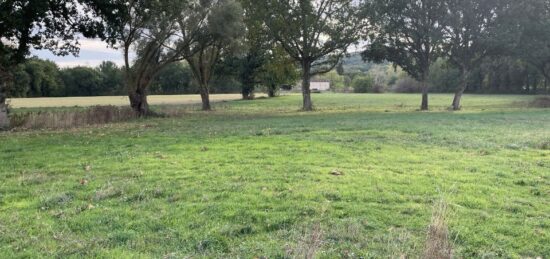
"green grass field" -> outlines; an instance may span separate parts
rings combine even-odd
[[[450,206],[446,217],[456,258],[550,258],[550,109],[525,108],[532,96],[465,96],[463,112],[448,112],[451,95],[431,95],[432,112],[417,112],[420,97],[416,95],[342,95],[324,94],[313,96],[317,111],[310,113],[299,112],[301,96],[285,96],[280,98],[216,103],[213,112],[203,113],[191,105],[183,117],[147,119],[130,122],[60,131],[48,130],[0,133],[0,258],[18,257],[179,258],[275,258],[298,257],[309,248],[319,258],[416,258],[422,255],[434,204],[443,199]]]

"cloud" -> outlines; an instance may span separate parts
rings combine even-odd
[[[104,61],[111,61],[115,63],[119,66],[122,66],[124,62],[122,61],[124,60],[114,60],[94,59],[78,59],[76,60],[61,60],[53,61],[61,68],[66,68],[82,66],[91,67],[95,67],[99,65]]]
[[[108,47],[106,43],[96,39],[81,39],[83,40],[79,40],[80,46],[81,51],[97,52],[101,53],[105,53],[114,54],[114,53],[118,54],[120,52],[119,51]]]
[[[119,65],[123,64],[122,54],[119,50],[108,48],[106,43],[96,39],[83,39],[79,40],[80,46],[80,53],[76,57],[71,55],[67,56],[54,56],[51,52],[44,50],[33,50],[31,55],[44,59],[50,60],[56,63],[61,67],[92,66],[96,66],[100,64],[104,61],[111,61]]]

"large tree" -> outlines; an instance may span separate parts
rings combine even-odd
[[[211,110],[210,97],[209,99],[210,90],[209,85],[216,67],[222,56],[227,56],[227,52],[233,52],[239,38],[241,38],[244,32],[244,26],[242,18],[243,12],[241,5],[232,0],[210,0],[208,1],[203,1],[202,9],[206,11],[207,15],[206,20],[206,26],[199,28],[197,40],[192,44],[187,45],[184,52],[195,79],[199,86],[202,103],[202,109],[206,111]],[[181,33],[185,35],[189,32],[185,28]],[[180,24],[186,21],[181,19]]]
[[[0,128],[5,128],[9,126],[6,101],[9,85],[13,78],[12,74],[13,70],[19,64],[23,63],[29,54],[31,49],[44,49],[49,50],[58,55],[74,54],[78,52],[78,31],[84,36],[93,36],[97,28],[94,20],[88,17],[85,12],[80,11],[76,0],[43,0],[39,1],[17,0],[5,0],[0,2],[0,124]]]
[[[274,97],[278,95],[279,89],[281,85],[294,85],[296,81],[300,78],[296,64],[293,59],[289,57],[286,53],[281,47],[277,46],[272,49],[266,59],[267,59],[266,63],[264,64],[263,69],[259,76],[260,81],[267,89],[267,93],[269,97]]]
[[[471,71],[479,66],[487,55],[492,54],[497,54],[501,48],[498,47],[500,41],[497,40],[496,32],[498,18],[502,11],[502,0],[447,0],[447,5],[449,9],[448,16],[445,20],[444,37],[444,51],[450,63],[456,67],[460,73],[460,83],[456,90],[452,105],[453,110],[459,110],[461,107],[461,99],[463,94],[467,87]]]
[[[272,48],[274,43],[268,36],[262,19],[261,12],[256,11],[257,5],[259,4],[257,0],[238,0],[243,9],[243,20],[246,27],[246,31],[242,41],[243,52],[229,59],[230,66],[235,72],[236,78],[240,81],[241,87],[241,92],[243,99],[248,100],[253,99],[255,90],[260,82],[260,76],[263,72],[267,63],[269,54]]]
[[[186,51],[198,38],[198,33],[203,26],[207,14],[202,5],[193,0],[168,0],[160,1],[138,0],[89,0],[91,9],[99,16],[103,18],[105,31],[104,38],[112,47],[121,49],[124,57],[124,68],[125,82],[131,106],[138,115],[144,116],[150,113],[147,97],[149,87],[156,74],[165,67],[175,62],[180,61],[193,54]]]
[[[61,73],[61,77],[65,85],[65,96],[96,96],[105,95],[110,89],[103,88],[107,85],[103,85],[101,74],[98,70],[90,67],[84,67],[80,66],[78,67],[62,69]]]
[[[29,90],[26,94],[27,97],[37,97],[64,96],[64,86],[60,76],[59,69],[55,62],[35,58],[31,58],[21,65],[30,78]]]
[[[109,61],[103,61],[96,69],[101,75],[102,87],[104,90],[103,95],[115,95],[124,94],[124,82],[123,78],[124,76],[122,70],[118,66],[118,65],[113,62]]]
[[[362,53],[365,60],[377,62],[389,61],[400,67],[411,76],[422,83],[422,97],[421,110],[428,110],[428,94],[429,90],[428,77],[432,63],[442,56],[442,45],[444,37],[444,20],[447,16],[447,10],[445,1],[437,0],[391,0],[373,0],[369,7],[370,19],[376,29],[376,33],[369,35],[369,43],[366,50]]]
[[[329,72],[338,64],[350,46],[359,40],[359,30],[364,27],[365,20],[361,17],[361,6],[363,1],[345,0],[266,0],[260,8],[264,9],[264,22],[270,36],[281,45],[291,58],[300,64],[302,71],[303,110],[310,111],[314,108],[311,100],[310,81],[312,76]]]
[[[515,56],[520,58],[534,67],[544,76],[546,86],[550,80],[550,1],[546,0],[524,0],[522,1],[512,1],[508,10],[502,19],[505,23],[500,32],[509,38],[516,39],[516,43],[512,45],[509,49]]]

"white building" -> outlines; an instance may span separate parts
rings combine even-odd
[[[310,87],[311,91],[330,91],[331,86],[330,81],[314,80],[312,80],[310,84]]]

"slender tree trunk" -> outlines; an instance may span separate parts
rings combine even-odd
[[[422,97],[421,108],[419,108],[423,111],[425,111],[429,110],[429,100],[428,95],[429,91],[428,88],[428,84],[425,79],[421,84],[422,84]]]
[[[428,81],[429,69],[426,69],[424,73],[422,74],[422,78],[421,82],[422,86],[422,97],[421,108],[419,108],[423,111],[425,111],[429,110],[429,100],[428,96],[429,90],[429,85]]]
[[[539,89],[539,78],[537,77],[535,77],[535,81],[533,85],[533,92],[534,90],[535,94],[538,94],[539,90],[538,87]]]
[[[452,105],[453,111],[457,111],[461,109],[461,101],[463,94],[465,91],[467,87],[469,75],[469,73],[466,69],[462,69],[461,74],[461,79],[460,84],[455,93],[454,99]]]
[[[310,77],[311,63],[305,62],[304,62],[302,66],[303,70],[303,76],[302,74],[303,80],[302,84],[303,104],[303,110],[306,111],[312,111],[313,109],[313,105],[311,99],[310,81]]]
[[[9,118],[8,115],[8,109],[6,101],[7,97],[7,91],[6,82],[0,78],[0,129],[5,129],[9,128],[10,124]]]
[[[209,92],[208,85],[204,82],[200,84],[200,92],[202,103],[202,110],[205,111],[211,111],[211,106],[209,96]]]
[[[149,115],[149,106],[148,104],[146,91],[144,89],[138,88],[137,90],[133,90],[129,92],[129,96],[130,104],[131,108],[135,111],[137,115],[141,117]]]

